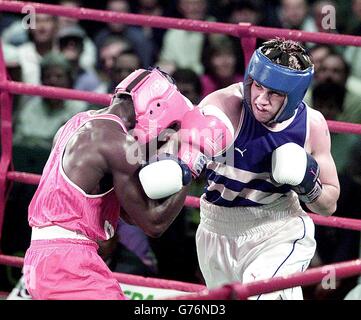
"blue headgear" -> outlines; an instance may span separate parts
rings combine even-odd
[[[276,115],[270,122],[281,122],[290,118],[294,115],[295,111],[302,100],[313,77],[314,70],[313,65],[304,70],[297,70],[274,63],[261,52],[262,47],[256,50],[253,54],[244,76],[244,92],[247,105],[251,108],[250,93],[250,88],[253,80],[257,81],[261,85],[270,89],[286,94],[285,102]]]

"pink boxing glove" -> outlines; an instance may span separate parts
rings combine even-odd
[[[186,164],[187,164],[195,178],[199,176],[206,164],[207,158],[211,158],[221,154],[234,142],[234,129],[232,123],[224,112],[217,107],[212,105],[207,105],[201,109],[197,108],[187,112],[184,116],[181,122],[180,137],[180,148],[177,156]]]

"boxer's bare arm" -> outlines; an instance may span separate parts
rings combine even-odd
[[[122,206],[126,213],[133,222],[144,230],[144,232],[150,236],[157,237],[161,235],[170,225],[179,213],[184,205],[184,202],[190,185],[184,187],[177,193],[161,201],[153,200],[149,199],[144,192],[139,180],[138,174],[141,165],[137,163],[131,163],[127,157],[127,152],[133,152],[134,143],[136,143],[130,135],[124,136],[123,141],[118,140],[108,144],[102,151],[104,157],[108,163],[109,169],[112,174],[115,191]]]
[[[225,88],[215,91],[208,95],[199,103],[198,107],[202,108],[208,105],[213,105],[217,107],[223,111],[228,117],[231,121],[234,128],[238,127],[241,115],[242,107],[243,94],[241,88],[242,88],[240,83],[235,83]]]
[[[339,181],[335,164],[331,154],[331,143],[329,130],[326,121],[321,113],[313,109],[309,108],[308,113],[310,117],[310,133],[309,144],[306,148],[306,151],[310,152],[320,166],[320,175],[319,177],[322,184],[322,193],[316,201],[307,205],[308,208],[314,212],[324,215],[331,215],[336,209],[340,191]]]

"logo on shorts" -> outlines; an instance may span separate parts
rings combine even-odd
[[[115,233],[114,228],[111,223],[107,220],[105,220],[104,225],[104,229],[106,237],[107,240],[113,237]]]

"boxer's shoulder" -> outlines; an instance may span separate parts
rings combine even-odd
[[[243,99],[243,87],[241,83],[237,83],[231,85],[227,87],[216,91],[212,93],[203,99],[199,105],[200,109],[206,109],[210,107],[208,106],[216,107],[222,111],[231,121],[234,128],[238,127],[241,116],[243,105],[242,103]]]
[[[317,110],[308,107],[307,111],[308,113],[308,118],[309,134],[311,141],[316,139],[317,140],[324,137],[325,136],[329,137],[329,131],[327,122],[322,113]]]

